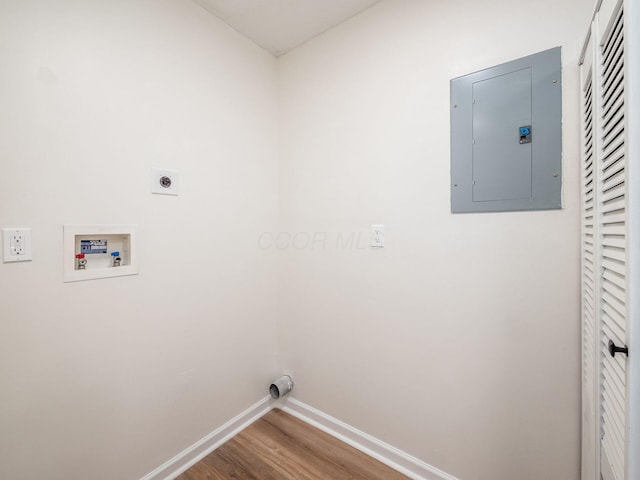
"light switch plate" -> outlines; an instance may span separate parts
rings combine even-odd
[[[31,237],[31,228],[3,228],[3,261],[4,263],[28,261],[32,260]]]
[[[179,175],[177,171],[157,168],[152,168],[151,177],[151,193],[156,194],[171,195],[178,196]]]
[[[371,247],[384,247],[384,225],[378,224],[374,224],[376,225],[371,225]]]

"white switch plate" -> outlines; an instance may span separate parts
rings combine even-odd
[[[3,262],[7,263],[12,262],[32,261],[31,238],[31,228],[5,228],[3,231]]]
[[[371,225],[371,247],[384,247],[384,225],[380,224]]]
[[[152,168],[151,177],[151,192],[155,194],[173,195],[178,196],[179,175],[177,171],[157,168]]]

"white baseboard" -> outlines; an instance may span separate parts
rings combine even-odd
[[[175,478],[195,464],[242,430],[263,416],[274,408],[271,397],[267,396],[203,438],[181,452],[145,476],[140,480],[170,480]]]
[[[293,398],[288,398],[284,404],[273,407],[280,408],[284,411],[314,426],[374,458],[414,480],[458,480],[457,478],[442,471],[378,439]]]
[[[294,398],[276,401],[267,396],[203,438],[181,452],[139,480],[172,480],[212,452],[232,437],[273,409],[278,408],[329,434],[374,458],[414,480],[460,480],[386,443]]]

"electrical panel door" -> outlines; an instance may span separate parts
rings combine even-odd
[[[561,208],[561,102],[561,70],[560,47],[458,78],[451,81],[451,205],[453,213],[556,209]]]
[[[472,128],[473,142],[472,166],[473,176],[472,189],[474,202],[525,199],[531,198],[531,180],[532,143],[519,143],[519,127],[531,125],[531,68],[521,70],[490,78],[473,84]]]

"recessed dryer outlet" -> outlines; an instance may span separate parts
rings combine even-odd
[[[151,177],[151,193],[156,194],[171,195],[176,196],[178,195],[179,175],[177,171],[157,168],[152,168]]]
[[[119,276],[134,275],[138,273],[138,265],[136,245],[136,227],[132,225],[69,225],[64,227],[64,282],[70,282]]]

